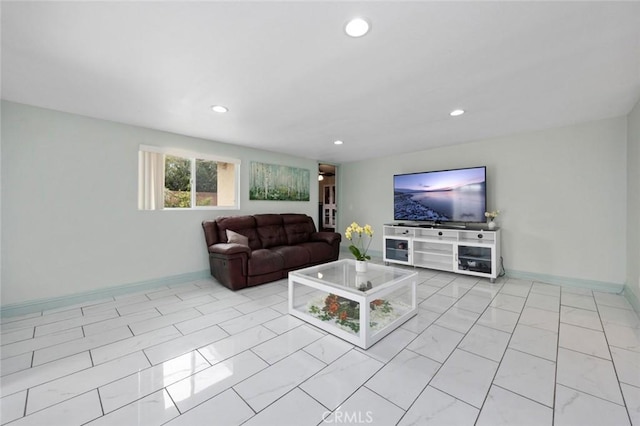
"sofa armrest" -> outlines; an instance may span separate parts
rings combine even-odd
[[[235,243],[218,243],[220,244],[215,244],[208,247],[209,253],[224,255],[232,255],[242,253],[246,253],[249,258],[251,257],[251,249],[247,246]]]
[[[341,240],[341,234],[334,232],[316,232],[311,234],[310,239],[312,241],[316,241],[325,242],[332,246],[335,242],[339,243]]]

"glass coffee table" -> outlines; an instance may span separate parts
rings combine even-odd
[[[362,348],[367,349],[417,313],[416,298],[416,272],[392,267],[368,263],[366,273],[356,272],[355,260],[345,259],[290,272],[288,280],[288,308],[290,314],[318,327],[323,330]]]

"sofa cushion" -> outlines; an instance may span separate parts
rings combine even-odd
[[[218,237],[219,241],[227,241],[226,229],[229,229],[248,238],[249,242],[249,247],[253,250],[255,250],[263,248],[257,233],[255,218],[252,216],[229,216],[225,217],[220,217],[216,218],[218,233]]]
[[[288,245],[293,245],[309,241],[311,236],[316,230],[312,219],[308,216],[301,214],[283,214],[282,217]]]
[[[283,257],[284,267],[286,269],[290,269],[297,268],[309,264],[311,256],[308,249],[300,246],[280,246],[271,248],[271,250],[279,254]]]
[[[329,259],[332,259],[333,250],[332,246],[324,242],[308,242],[297,245],[297,247],[301,247],[306,249],[309,253],[310,263],[314,264],[319,263],[325,262]]]
[[[227,228],[226,232],[228,243],[233,243],[238,244],[249,247],[249,242],[248,237],[245,236],[233,231]]]
[[[248,276],[261,275],[276,272],[284,269],[284,258],[278,253],[268,249],[260,249],[252,251],[251,257],[248,261]]]
[[[287,243],[287,237],[284,230],[282,217],[278,214],[258,214],[253,217],[255,217],[257,228],[257,232],[263,248],[269,248],[288,244]]]

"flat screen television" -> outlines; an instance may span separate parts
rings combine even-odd
[[[475,223],[487,221],[484,215],[486,208],[486,166],[478,167],[394,175],[394,220],[399,221],[433,222],[433,223],[450,222]]]

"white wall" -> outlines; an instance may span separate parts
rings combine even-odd
[[[623,285],[626,278],[626,144],[626,116],[562,128],[487,140],[367,161],[348,163],[341,165],[340,194],[340,229],[353,221],[372,224],[378,234],[371,248],[382,254],[382,224],[393,221],[393,201],[392,174],[486,165],[488,176],[488,210],[500,209],[502,213],[497,221],[502,228],[502,246],[505,267],[508,271]]]
[[[208,263],[201,222],[217,216],[269,212],[298,212],[317,217],[317,187],[312,180],[310,202],[248,201],[248,179],[250,160],[310,169],[311,177],[317,176],[317,161],[299,158],[110,122],[7,102],[2,102],[2,202],[2,305],[69,295],[165,277],[208,270]],[[172,147],[242,159],[241,211],[137,211],[137,182],[138,150],[139,144]]]
[[[640,100],[628,116],[628,129],[627,133],[628,137],[627,158],[627,184],[628,182],[627,201],[628,210],[627,217],[627,231],[628,235],[627,254],[627,287],[635,294],[636,304],[640,301]]]
[[[268,212],[302,212],[317,218],[318,187],[312,183],[310,203],[248,201],[248,168],[250,160],[308,168],[314,178],[318,166],[315,161],[120,124],[7,102],[2,103],[1,203],[2,235],[1,305],[74,294],[208,269],[200,221],[220,215]],[[372,249],[380,255],[382,224],[392,221],[392,174],[481,165],[488,166],[489,209],[500,208],[505,265],[508,270],[620,284],[634,282],[639,290],[638,266],[640,259],[640,108],[637,104],[628,118],[621,117],[567,127],[340,165],[338,232],[353,221],[373,224],[377,233]],[[241,211],[137,211],[137,151],[140,144],[167,146],[240,158],[242,163]]]

